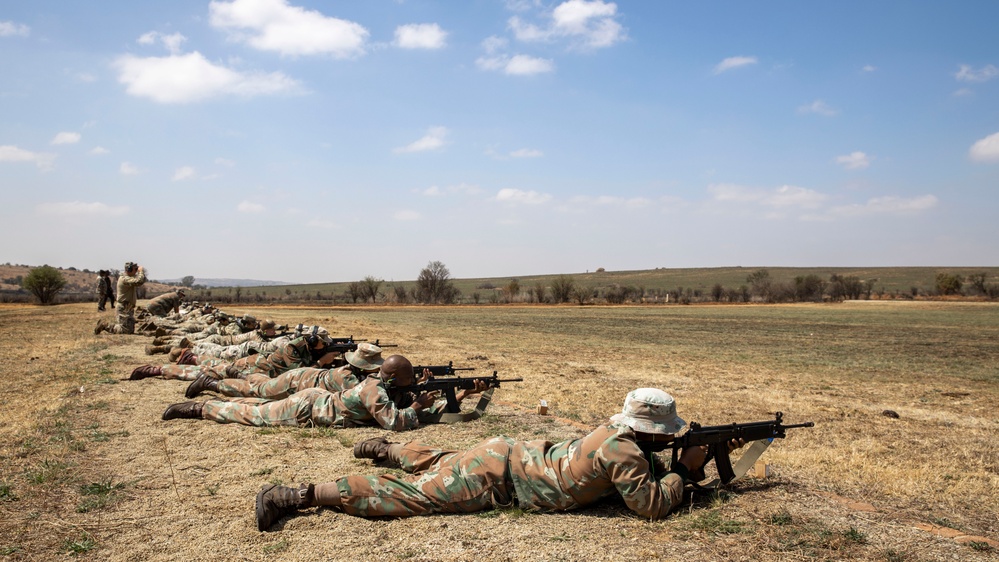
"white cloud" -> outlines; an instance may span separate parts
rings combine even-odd
[[[511,17],[507,23],[517,39],[523,41],[548,41],[560,39],[567,39],[572,42],[572,46],[591,49],[608,47],[627,38],[625,30],[616,20],[617,12],[617,4],[598,0],[567,0],[554,8],[549,16],[550,20],[544,27],[524,22],[517,16]]]
[[[537,158],[543,156],[543,152],[539,150],[533,149],[525,149],[520,149],[510,152],[510,156],[514,158]]]
[[[182,166],[176,170],[172,178],[172,181],[181,181],[195,178],[196,172],[194,168],[189,166]]]
[[[395,31],[395,39],[394,44],[400,48],[409,49],[439,49],[446,46],[446,42],[447,32],[443,31],[437,23],[431,24],[410,24],[397,27]]]
[[[974,143],[970,149],[969,154],[970,158],[974,161],[983,162],[999,161],[999,132],[998,132],[981,139]]]
[[[196,51],[190,54],[143,58],[127,55],[119,57],[113,65],[119,70],[118,81],[127,86],[126,90],[130,95],[148,98],[159,103],[190,103],[224,95],[256,96],[296,91],[299,83],[279,72],[269,73],[243,73],[213,64]]]
[[[51,145],[74,144],[80,141],[81,137],[81,133],[71,132],[59,132],[50,142]]]
[[[400,210],[393,213],[393,217],[395,220],[406,221],[414,221],[418,220],[422,217],[418,212],[411,210]]]
[[[847,155],[841,155],[836,158],[836,162],[845,168],[850,170],[865,169],[869,167],[872,159],[873,158],[860,151],[855,151]]]
[[[801,114],[813,113],[829,117],[837,115],[838,111],[830,107],[823,100],[815,100],[810,104],[802,105],[797,108],[797,112]]]
[[[30,28],[26,25],[10,21],[0,21],[0,37],[9,36],[22,36],[27,37],[30,33]]]
[[[37,153],[22,149],[12,145],[0,145],[0,162],[32,162],[39,168],[43,170],[49,169],[53,165],[56,155],[48,153]]]
[[[248,213],[262,213],[265,209],[264,205],[254,203],[244,200],[238,204],[237,209],[239,212]]]
[[[425,136],[414,142],[408,145],[394,149],[393,152],[398,153],[402,153],[419,152],[440,149],[445,143],[445,137],[448,131],[445,127],[438,126],[430,128]]]
[[[167,35],[155,31],[151,31],[144,34],[138,38],[137,42],[146,45],[151,45],[159,41],[164,45],[170,53],[175,55],[179,53],[182,43],[188,39],[180,33],[175,33]]]
[[[735,56],[726,58],[716,65],[714,69],[714,74],[720,74],[726,71],[744,66],[758,64],[758,59],[754,56]]]
[[[110,206],[104,203],[98,202],[88,203],[77,201],[67,202],[44,203],[36,206],[36,213],[44,215],[65,216],[84,216],[109,217],[125,215],[129,212],[129,206]]]
[[[978,70],[974,69],[968,65],[960,65],[958,72],[955,73],[955,77],[958,81],[971,82],[985,82],[999,76],[999,68],[993,65],[989,64]]]
[[[354,22],[326,16],[319,12],[291,5],[285,0],[235,0],[231,2],[212,1],[209,6],[211,26],[230,31],[230,37],[234,40],[244,42],[257,49],[265,51],[274,51],[287,56],[312,55],[330,55],[337,58],[348,58],[364,54],[364,44],[369,35],[368,30]]]
[[[92,155],[104,155],[110,153],[110,151],[104,147],[98,146],[90,150],[89,153]]]
[[[119,169],[120,174],[128,176],[131,175],[136,175],[140,173],[140,169],[128,162],[121,162]]]
[[[512,57],[504,55],[495,57],[482,57],[476,60],[476,64],[483,70],[500,70],[509,75],[530,75],[554,71],[554,63],[549,59],[538,58],[527,55],[516,55]]]
[[[893,196],[886,196],[869,199],[865,204],[855,204],[836,207],[830,210],[830,215],[849,217],[888,214],[908,214],[917,213],[934,208],[939,200],[933,195],[924,195],[919,197],[905,198]]]
[[[536,205],[545,203],[551,200],[552,196],[549,194],[540,193],[535,191],[528,191],[512,188],[504,188],[497,193],[495,200],[503,203]]]
[[[707,188],[714,201],[724,203],[738,203],[742,204],[751,203],[774,208],[785,208],[792,207],[806,209],[816,209],[829,197],[816,191],[795,186],[785,185],[772,190],[755,189],[733,184],[712,184]]]
[[[504,38],[494,36],[490,36],[481,42],[481,45],[484,51],[489,55],[506,48],[508,41]]]

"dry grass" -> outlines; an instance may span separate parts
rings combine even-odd
[[[999,307],[985,303],[849,303],[845,305],[645,307],[444,307],[245,310],[287,322],[320,322],[337,335],[352,335],[394,343],[417,364],[447,362],[526,380],[500,389],[487,417],[468,424],[426,427],[402,437],[462,447],[499,432],[525,439],[577,437],[618,410],[626,391],[638,386],[660,386],[676,394],[684,418],[709,424],[768,419],[780,409],[789,423],[814,420],[816,428],[796,430],[764,455],[777,474],[768,480],[745,480],[717,497],[700,497],[663,522],[648,523],[613,501],[568,514],[535,514],[518,511],[371,521],[328,512],[288,519],[273,533],[257,533],[253,520],[253,496],[267,482],[325,481],[345,473],[381,470],[350,456],[352,442],[386,432],[375,429],[259,429],[186,420],[163,422],[158,418],[167,404],[182,400],[183,384],[172,380],[118,381],[145,360],[142,337],[91,335],[95,315],[90,304],[47,307],[0,306],[0,360],[4,381],[0,419],[0,555],[13,560],[49,560],[70,554],[81,559],[134,560],[204,559],[304,560],[378,557],[405,560],[470,559],[615,560],[622,558],[732,560],[995,560],[996,550],[978,538],[966,544],[914,528],[925,522],[994,541],[999,535],[999,415]],[[531,413],[543,397],[559,419]],[[880,415],[886,408],[898,412],[899,420]]]

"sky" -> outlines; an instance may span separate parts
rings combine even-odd
[[[429,262],[442,261],[456,278],[697,267],[998,266],[999,249],[999,1],[678,2],[670,1],[396,0],[204,0],[75,2],[34,0],[0,3],[0,262],[98,269],[140,262],[153,278],[239,278],[305,283],[414,279]]]

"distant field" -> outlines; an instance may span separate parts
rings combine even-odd
[[[0,362],[10,383],[0,391],[0,552],[14,560],[58,559],[72,552],[107,561],[196,559],[299,560],[370,558],[373,547],[385,560],[858,560],[883,561],[996,560],[999,533],[999,303],[857,301],[838,304],[703,306],[251,307],[226,309],[290,323],[321,323],[334,333],[398,344],[389,350],[425,364],[454,363],[525,380],[503,385],[483,419],[463,424],[428,426],[404,435],[371,428],[254,428],[195,420],[160,421],[165,406],[183,399],[184,382],[160,380],[121,381],[135,365],[160,359],[142,354],[143,337],[91,335],[95,315],[86,303],[44,307],[0,305]],[[345,473],[377,474],[384,470],[351,457],[352,443],[376,435],[460,448],[499,433],[522,439],[565,440],[619,412],[625,392],[640,386],[660,386],[676,395],[682,417],[709,425],[763,420],[782,410],[788,422],[815,421],[815,428],[794,430],[763,455],[774,473],[769,479],[746,479],[719,496],[700,496],[664,521],[651,523],[632,516],[618,500],[559,515],[500,510],[477,515],[370,521],[322,510],[281,522],[276,533],[257,533],[253,523],[253,496],[262,484],[324,481]],[[538,400],[547,399],[551,416],[536,415]]]
[[[767,269],[774,281],[791,283],[798,276],[816,275],[827,281],[833,273],[842,276],[854,276],[863,281],[873,281],[875,291],[910,293],[913,286],[924,294],[934,287],[936,275],[942,273],[963,276],[982,272],[986,273],[990,284],[999,283],[999,267],[940,267],[836,268],[725,267],[721,268],[657,269],[651,270],[592,272],[568,274],[576,283],[599,291],[616,286],[629,286],[652,292],[672,292],[680,288],[697,290],[707,294],[715,284],[734,289],[747,284],[747,276],[760,269]],[[482,302],[489,302],[490,296],[516,279],[523,293],[541,283],[548,288],[558,275],[548,275],[463,279],[453,279],[455,286],[462,292],[462,302],[471,302],[473,294],[478,293]],[[332,294],[340,295],[346,292],[349,282],[242,288],[241,295],[249,301],[256,295],[266,299],[318,294],[326,300]],[[416,286],[413,280],[385,280],[381,287],[382,293],[390,294],[397,285],[409,289]],[[216,297],[223,295],[233,296],[236,291],[232,288],[216,288],[211,291]]]

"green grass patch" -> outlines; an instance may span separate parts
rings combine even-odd
[[[115,484],[110,477],[99,482],[81,485],[79,490],[83,498],[75,510],[79,513],[85,513],[102,508],[117,501],[119,496],[118,492],[124,488],[124,484],[119,483]]]
[[[785,510],[780,511],[780,512],[770,515],[768,519],[769,524],[779,526],[788,525],[792,523],[792,517],[790,513]]]
[[[82,533],[77,539],[67,539],[64,543],[64,550],[74,556],[86,553],[96,547],[96,542],[88,533]]]
[[[273,473],[275,469],[273,468],[261,468],[250,473],[249,476],[261,476],[268,475]]]
[[[712,535],[733,534],[748,532],[746,524],[740,521],[724,518],[718,510],[705,510],[697,513],[685,521],[685,526],[690,530],[694,530]]]
[[[59,461],[46,459],[37,465],[33,469],[26,471],[26,477],[28,481],[34,484],[42,484],[59,481],[65,476],[66,469],[70,467],[70,463]]]
[[[273,554],[281,552],[287,550],[290,544],[287,539],[283,539],[276,543],[269,545],[264,546],[261,550],[265,554]]]
[[[982,541],[971,541],[967,543],[970,548],[976,551],[983,552],[991,552],[995,549],[989,543]]]
[[[17,501],[18,499],[11,486],[7,484],[0,484],[0,501],[8,502]]]
[[[23,549],[19,546],[15,545],[6,545],[4,546],[0,546],[0,556],[9,556],[18,553]]]
[[[105,411],[110,410],[110,402],[106,401],[99,401],[87,405],[86,407],[88,410],[92,410]]]

